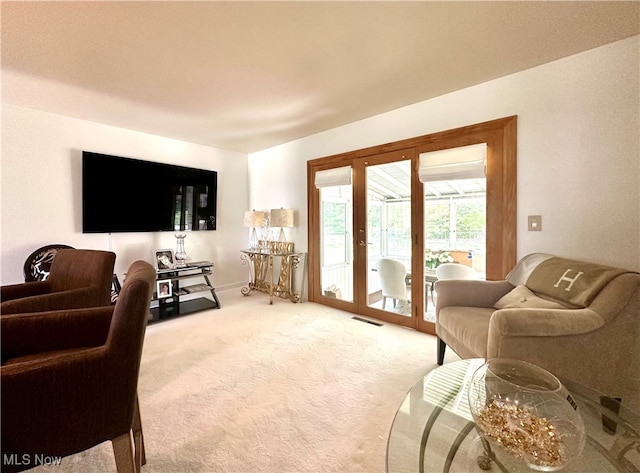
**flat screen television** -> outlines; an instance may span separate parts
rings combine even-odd
[[[216,230],[217,184],[217,172],[83,151],[82,164],[82,219],[83,233],[144,232],[202,230]]]

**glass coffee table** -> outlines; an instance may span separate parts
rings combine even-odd
[[[387,473],[437,473],[528,472],[532,471],[526,465],[499,448],[491,448],[477,432],[470,413],[467,394],[470,379],[475,370],[484,363],[484,359],[472,359],[448,363],[433,370],[417,382],[408,393],[399,408],[392,424],[387,445],[386,464]],[[611,472],[640,473],[640,415],[621,405],[618,414],[602,405],[598,393],[573,383],[564,382],[577,404],[584,422],[587,438],[583,453],[560,471],[568,473],[600,473]]]

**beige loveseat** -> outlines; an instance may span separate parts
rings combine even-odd
[[[462,358],[510,358],[524,360],[541,366],[563,379],[568,379],[593,388],[608,397],[621,397],[624,403],[640,410],[640,274],[622,269],[536,253],[524,257],[503,281],[463,280],[443,280],[437,282],[436,331],[438,338],[438,364],[443,364],[445,348],[449,346]]]

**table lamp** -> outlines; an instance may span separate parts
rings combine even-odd
[[[284,232],[284,228],[289,228],[294,227],[294,210],[281,208],[282,209],[271,209],[270,214],[270,219],[271,227],[276,228],[280,227],[280,232],[278,241],[285,242],[286,238]]]
[[[265,218],[265,212],[261,211],[250,210],[244,212],[244,226],[252,229],[249,242],[250,242],[250,249],[254,249],[258,248],[258,238],[256,228],[262,226]]]

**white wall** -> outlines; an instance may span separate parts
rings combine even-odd
[[[81,158],[83,150],[218,171],[218,231],[189,232],[185,242],[188,260],[212,260],[215,264],[214,284],[219,289],[244,283],[247,279],[247,269],[241,265],[239,251],[248,242],[248,234],[242,223],[243,212],[248,208],[247,159],[245,155],[61,116],[3,104],[2,111],[1,212],[1,284],[23,282],[22,268],[26,257],[38,247],[53,243],[63,243],[78,248],[113,250],[117,254],[116,271],[121,281],[128,266],[138,258],[151,262],[151,250],[158,248],[177,248],[173,232],[135,233],[114,233],[111,238],[106,234],[83,234],[81,215]],[[127,192],[114,182],[114,192]]]
[[[545,252],[640,270],[640,67],[640,36],[632,38],[495,80],[249,155],[250,206],[260,208],[272,205],[289,205],[299,211],[299,225],[292,236],[298,250],[307,251],[306,162],[312,159],[513,115],[518,115],[518,199],[517,248],[518,258],[532,252]],[[543,216],[542,232],[527,232],[527,214]]]
[[[114,234],[109,242],[108,236],[81,234],[81,151],[85,149],[110,154],[210,169],[219,171],[218,217],[219,231],[189,234],[186,241],[187,251],[193,260],[210,259],[216,263],[216,287],[238,285],[246,281],[246,269],[239,260],[239,249],[247,245],[248,233],[241,223],[245,209],[295,208],[297,227],[286,232],[299,251],[307,251],[306,160],[518,114],[518,257],[537,250],[640,270],[640,106],[639,77],[640,37],[635,37],[536,68],[370,118],[250,155],[248,161],[245,155],[7,105],[2,106],[0,257],[0,284],[21,282],[24,258],[37,247],[54,242],[85,248],[112,249],[117,253],[116,271],[121,278],[128,265],[137,258],[149,260],[152,248],[176,248],[173,233]],[[543,232],[526,232],[526,215],[542,214]]]

